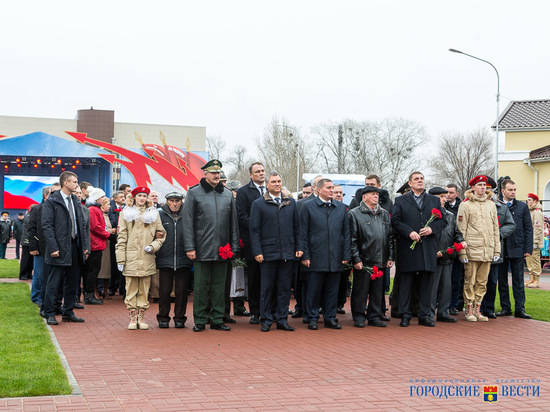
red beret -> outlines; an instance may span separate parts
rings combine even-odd
[[[134,198],[137,194],[141,193],[145,193],[147,195],[151,194],[150,193],[150,189],[146,187],[135,187],[131,192],[131,193]]]
[[[527,197],[532,199],[538,202],[539,201],[539,197],[535,194],[533,193],[529,193]]]
[[[469,186],[473,186],[480,182],[483,182],[488,183],[488,179],[487,177],[483,175],[480,175],[475,177],[469,181]]]

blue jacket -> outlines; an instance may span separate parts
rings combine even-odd
[[[300,222],[304,255],[302,259],[311,261],[309,270],[321,272],[339,272],[345,270],[342,261],[351,261],[351,242],[349,217],[346,206],[342,203],[337,201],[331,201],[331,205],[327,207],[320,198],[315,198],[310,201],[304,202],[300,212]]]
[[[504,240],[504,256],[510,258],[523,258],[524,254],[527,253],[531,254],[533,250],[533,234],[532,223],[528,206],[524,203],[514,199],[509,209],[512,214],[516,227],[513,233],[509,237]]]
[[[295,201],[290,198],[282,198],[281,204],[277,205],[270,195],[266,192],[263,197],[256,199],[252,204],[249,222],[250,245],[252,256],[263,255],[265,261],[290,260],[296,260],[296,251],[301,250],[301,240],[299,234],[299,223],[296,205]]]

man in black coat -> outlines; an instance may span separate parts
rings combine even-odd
[[[12,224],[9,218],[9,213],[6,211],[2,211],[0,219],[0,259],[5,259],[6,249],[7,251],[7,246],[10,240],[11,234],[12,229],[11,228]]]
[[[349,216],[345,207],[342,203],[333,200],[334,183],[329,179],[321,178],[317,185],[318,197],[304,203],[300,215],[303,250],[302,263],[309,271],[309,277],[307,291],[308,328],[312,330],[318,330],[317,323],[319,316],[319,308],[323,302],[323,314],[325,327],[336,329],[342,328],[336,318],[338,290],[340,279],[340,274],[351,257]]]
[[[42,207],[42,224],[46,243],[45,258],[45,263],[51,267],[45,295],[44,310],[49,325],[57,325],[55,305],[60,284],[64,283],[63,296],[62,320],[69,322],[83,322],[84,320],[75,316],[73,310],[76,299],[77,284],[80,276],[79,267],[85,260],[89,254],[90,242],[89,233],[86,228],[82,209],[76,196],[72,194],[76,189],[78,182],[76,174],[65,170],[60,176],[61,190],[52,193]]]
[[[366,315],[369,326],[385,327],[383,320],[384,315],[381,303],[384,297],[383,278],[379,275],[378,268],[382,274],[383,268],[391,268],[393,264],[393,238],[389,213],[378,204],[379,198],[379,188],[368,186],[363,189],[363,200],[359,206],[350,211],[351,239],[351,253],[354,266],[354,272],[351,302],[352,315],[354,320],[354,327],[364,328],[365,324],[365,307],[368,297],[368,307]]]
[[[459,259],[454,259],[452,266],[452,288],[451,301],[449,311],[453,315],[459,314],[457,309],[462,310],[464,303],[463,295],[464,281],[464,266]],[[451,183],[445,186],[447,191],[445,206],[445,209],[457,216],[459,207],[461,200],[458,195],[458,185]]]
[[[289,331],[295,330],[287,322],[291,288],[296,258],[301,258],[303,254],[299,229],[299,221],[295,202],[292,198],[282,195],[282,180],[280,175],[274,172],[270,174],[267,183],[267,193],[253,202],[249,221],[250,229],[251,252],[260,266],[261,278],[260,316],[261,322],[261,331],[268,332],[273,322],[277,322],[277,329]],[[274,299],[276,303],[276,308],[273,308]]]
[[[434,279],[432,294],[432,317],[435,317],[435,312],[437,307],[437,322],[445,322],[453,323],[457,320],[449,316],[449,310],[451,302],[452,288],[452,274],[453,262],[456,260],[459,249],[467,246],[462,235],[457,227],[456,219],[456,215],[444,207],[448,190],[441,187],[434,187],[429,190],[429,194],[439,197],[443,213],[443,218],[447,224],[440,232],[435,235],[438,245],[437,258],[437,268]],[[458,250],[456,248],[459,243]]]
[[[116,253],[117,233],[111,235],[110,240],[110,248],[109,252],[111,255],[111,276],[109,282],[109,295],[113,297],[118,289],[120,296],[124,295],[125,289],[125,283],[122,274],[118,269],[116,258]],[[124,191],[120,190],[114,193],[112,200],[110,202],[110,208],[108,214],[112,227],[117,229],[118,223],[119,215],[125,205],[125,195]]]
[[[16,242],[16,259],[20,259],[20,247],[22,242],[22,238],[24,222],[25,214],[21,212],[18,215],[17,219],[13,222],[13,237],[15,238]]]
[[[365,187],[358,189],[355,194],[349,205],[349,209],[351,210],[356,207],[361,203],[362,199],[362,195],[364,188],[369,186],[379,188],[379,205],[384,209],[390,213],[392,209],[393,205],[391,199],[387,190],[381,188],[381,182],[380,177],[374,174],[370,174],[365,179]]]
[[[435,326],[431,313],[431,294],[434,278],[437,267],[437,243],[434,235],[442,230],[446,223],[444,219],[436,219],[426,228],[426,224],[430,218],[434,208],[442,214],[440,200],[436,197],[425,192],[424,175],[420,172],[413,172],[409,177],[409,184],[412,190],[403,196],[396,198],[392,213],[392,224],[397,240],[397,258],[400,273],[399,296],[399,310],[403,313],[400,326],[408,327],[412,316],[411,305],[411,297],[414,278],[419,277],[419,324],[426,326]],[[416,242],[415,248],[411,248],[413,242]]]
[[[160,218],[166,233],[165,241],[156,255],[156,265],[159,270],[159,311],[157,318],[160,328],[168,328],[170,320],[170,295],[174,284],[175,301],[174,314],[174,323],[176,328],[185,328],[187,299],[193,263],[186,255],[183,241],[182,194],[178,192],[172,192],[165,195],[166,202],[159,211]]]
[[[260,271],[259,264],[252,255],[249,234],[249,222],[251,206],[254,201],[266,193],[265,182],[265,169],[262,163],[256,162],[249,167],[249,172],[251,179],[249,183],[243,186],[237,191],[236,202],[240,236],[244,245],[241,252],[242,256],[246,261],[245,274],[248,280],[248,294],[249,310],[251,316],[250,321],[251,324],[260,324]],[[243,312],[234,309],[235,316],[246,316],[250,314],[245,312],[243,307]]]
[[[512,275],[512,286],[515,304],[514,316],[520,318],[528,319],[532,318],[525,311],[524,272],[524,265],[523,261],[524,257],[531,255],[533,250],[533,234],[532,223],[529,210],[525,203],[516,201],[516,183],[509,179],[504,179],[501,185],[502,195],[504,203],[509,207],[516,225],[516,228],[512,235],[504,240],[504,260],[499,274],[498,287],[501,305],[502,310],[495,315],[500,316],[508,316],[512,315],[508,283],[508,268],[510,268]]]

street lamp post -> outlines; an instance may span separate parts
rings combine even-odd
[[[296,181],[296,196],[298,195],[300,182],[299,170],[300,166],[300,160],[299,143],[296,143],[295,148],[296,146],[297,166],[296,174],[297,172]],[[296,132],[296,130],[294,127],[286,125],[287,124],[279,124],[277,125],[281,127],[286,130],[288,134],[288,129],[290,129]],[[291,132],[290,134],[291,138],[293,135]]]
[[[497,78],[497,84],[496,107],[496,121],[495,125],[496,135],[495,161],[495,177],[494,175],[495,180],[498,180],[498,153],[499,147],[498,149],[499,143],[499,116],[500,112],[499,108],[500,92],[500,79],[498,71],[496,67],[490,62],[481,58],[472,55],[452,48],[450,48],[449,51],[455,53],[461,54],[483,62],[489,64],[494,70],[496,74]]]

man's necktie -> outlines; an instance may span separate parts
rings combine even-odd
[[[265,187],[263,186],[259,186],[262,197],[264,194]]]
[[[72,239],[74,239],[76,238],[76,234],[75,215],[73,209],[73,208],[71,205],[71,199],[70,196],[67,200],[68,202],[68,209],[71,220],[72,232]]]
[[[277,198],[276,196],[275,201],[277,204],[278,205],[280,205],[281,200],[278,196]]]

